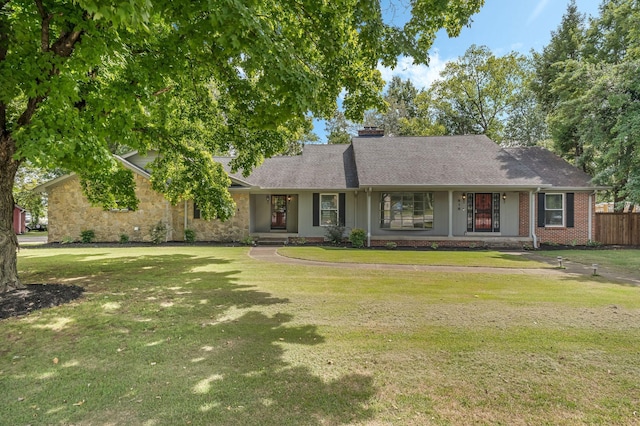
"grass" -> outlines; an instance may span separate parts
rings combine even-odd
[[[385,264],[457,266],[516,268],[546,268],[549,266],[528,259],[517,253],[512,254],[495,251],[416,251],[394,250],[370,250],[366,249],[358,250],[328,247],[287,247],[278,249],[278,253],[284,256],[307,260],[326,262],[350,263]]]
[[[536,252],[537,254],[554,259],[558,256],[562,256],[567,261],[589,265],[596,263],[601,267],[612,268],[629,276],[640,277],[640,251],[636,249],[626,249],[612,250],[599,249],[595,250],[557,250],[547,251],[543,250]]]
[[[3,390],[3,424],[191,424],[195,425],[470,424],[635,424],[639,403],[640,288],[609,283],[601,277],[570,278],[560,275],[429,273],[268,264],[248,258],[246,248],[171,247],[144,248],[22,249],[18,259],[23,281],[77,284],[87,289],[84,298],[71,304],[0,322],[0,331],[5,343],[0,349],[0,386]]]

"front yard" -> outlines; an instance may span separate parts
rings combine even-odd
[[[518,269],[513,274],[461,273],[338,268],[264,263],[248,257],[246,248],[164,247],[23,249],[18,256],[23,282],[72,284],[85,287],[84,297],[70,304],[0,321],[0,329],[5,343],[0,349],[0,384],[4,397],[2,422],[6,424],[187,424],[198,425],[448,424],[634,424],[640,421],[640,288],[609,282],[602,277],[527,274]],[[502,258],[500,267],[549,268],[548,264],[522,263],[522,259]],[[379,251],[391,264],[398,252]]]

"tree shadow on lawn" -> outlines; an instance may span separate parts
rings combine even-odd
[[[255,286],[241,284],[241,266],[229,260],[198,256],[168,255],[132,257],[75,263],[73,274],[63,269],[48,275],[60,282],[72,282],[87,289],[81,302],[46,310],[0,325],[8,340],[0,358],[15,360],[4,367],[0,383],[7,392],[7,419],[16,424],[32,422],[36,406],[39,422],[98,424],[107,420],[116,424],[262,424],[337,424],[361,422],[372,417],[372,410],[366,406],[376,393],[371,376],[359,374],[330,374],[330,378],[319,376],[314,370],[331,369],[329,365],[316,366],[296,357],[296,345],[321,345],[326,341],[314,325],[288,325],[295,317],[285,312],[289,300],[256,290]],[[70,258],[65,254],[64,259],[53,257],[47,261],[60,264],[86,259],[84,255]],[[35,271],[31,276],[39,278],[48,273]]]

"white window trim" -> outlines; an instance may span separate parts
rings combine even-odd
[[[338,193],[319,193],[319,224],[321,227],[338,226],[340,223],[340,219],[339,215],[340,211],[340,198]],[[335,196],[336,200],[336,208],[335,208],[337,223],[335,224],[322,224],[322,214],[323,210],[326,211],[332,211],[335,209],[323,209],[322,200],[323,196]]]
[[[545,215],[545,228],[564,228],[566,224],[566,208],[565,193],[545,193],[544,207]],[[546,211],[562,211],[562,224],[559,225],[547,224],[546,219]],[[561,203],[562,205],[561,209],[547,209],[546,197],[550,195],[560,195],[562,199]]]

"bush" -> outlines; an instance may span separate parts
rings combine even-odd
[[[95,232],[92,230],[85,230],[81,231],[81,242],[84,243],[91,243],[95,241]]]
[[[74,243],[74,238],[69,235],[67,235],[62,238],[61,244],[67,244]]]
[[[344,231],[344,227],[335,225],[333,226],[328,226],[326,229],[326,236],[328,240],[329,241],[334,244],[339,244],[343,242]]]
[[[129,242],[130,239],[128,235],[126,234],[121,234],[120,237],[119,241],[121,244],[125,244]]]
[[[390,241],[386,243],[385,246],[387,249],[392,250],[397,248],[397,243],[392,241]]]
[[[191,229],[185,229],[184,234],[185,238],[185,242],[191,244],[195,243],[196,237],[195,231]]]
[[[366,238],[366,232],[362,229],[358,228],[354,228],[351,232],[349,238],[350,241],[352,245],[352,247],[357,248],[363,248]]]
[[[251,236],[247,236],[240,240],[240,244],[252,246],[250,245],[255,245],[255,241],[253,240]]]
[[[151,242],[155,244],[160,244],[166,241],[167,235],[167,225],[161,221],[155,225],[151,228],[150,232]]]
[[[305,245],[307,241],[306,240],[304,237],[296,237],[291,239],[291,244],[296,245]]]

